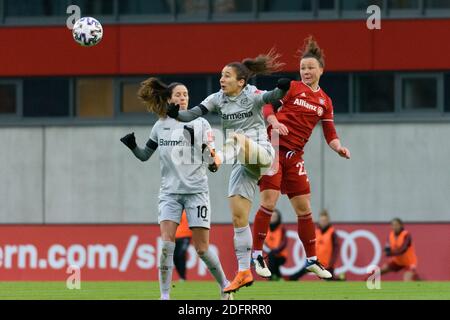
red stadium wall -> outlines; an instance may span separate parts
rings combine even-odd
[[[382,20],[382,30],[367,30],[365,20],[336,21],[250,23],[180,24],[122,25],[105,25],[104,30],[104,38],[98,46],[91,48],[80,47],[72,40],[71,31],[64,27],[0,27],[0,76],[91,75],[101,74],[108,75],[159,73],[164,74],[218,73],[225,63],[266,52],[274,45],[283,55],[283,59],[287,64],[286,71],[297,71],[297,59],[293,56],[306,35],[313,34],[325,50],[328,71],[434,70],[450,70],[450,41],[448,41],[450,26],[450,19],[437,19],[417,20],[407,19],[403,20]]]
[[[74,264],[81,267],[81,280],[157,280],[157,263],[159,236],[159,227],[155,225],[96,225],[72,226],[68,225],[42,226],[16,225],[7,226],[3,225],[0,229],[0,281],[34,280],[38,281],[45,280],[64,281],[68,276],[65,271],[69,265]],[[345,272],[349,280],[364,280],[367,265],[382,265],[386,260],[382,252],[389,230],[388,224],[339,224],[335,226],[341,237],[341,255],[337,270]],[[418,257],[418,273],[423,280],[450,280],[450,224],[411,224],[406,227],[411,232]],[[237,267],[233,246],[233,228],[229,225],[213,225],[211,239],[212,249],[217,249],[226,273],[231,279]],[[289,231],[289,258],[283,270],[284,275],[291,274],[301,267],[304,258],[303,249],[296,233],[296,225],[286,225]],[[208,280],[212,279],[205,267],[196,256],[194,249],[191,245],[188,256],[188,280]],[[401,273],[383,276],[381,280],[402,280]],[[302,279],[311,280],[316,278],[309,275]],[[173,279],[177,279],[176,271]]]

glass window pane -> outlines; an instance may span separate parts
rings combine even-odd
[[[127,113],[144,113],[147,111],[145,106],[143,102],[138,98],[137,94],[140,86],[140,81],[134,82],[125,82],[121,84],[121,111]]]
[[[215,13],[225,13],[246,12],[251,12],[252,10],[253,1],[249,1],[229,0],[213,0],[212,3],[212,11]]]
[[[297,11],[311,11],[312,7],[311,0],[259,0],[259,6],[260,10],[265,11],[280,11],[284,12]]]
[[[122,0],[123,1],[119,1],[119,13],[122,14],[168,14],[172,13],[170,1],[164,0],[130,0],[126,1]]]
[[[78,5],[81,10],[81,16],[85,16],[106,15],[112,15],[114,7],[114,0],[71,0],[71,4]]]
[[[176,2],[177,8],[177,12],[181,14],[203,15],[207,15],[208,13],[208,0],[177,0]]]
[[[0,84],[0,114],[11,113],[16,113],[16,85],[12,84]]]
[[[444,91],[445,93],[444,97],[445,111],[450,112],[450,74],[446,74],[445,76],[444,83]]]
[[[172,82],[179,82],[184,84],[187,88],[189,92],[189,107],[195,106],[201,103],[207,96],[207,75],[201,76],[187,76],[179,75],[181,76],[174,75],[166,76],[160,76],[160,79],[169,85]]]
[[[402,108],[406,110],[417,109],[432,109],[437,108],[437,78],[408,78],[402,80]]]
[[[298,80],[299,78],[299,74],[297,73],[277,73],[277,74],[261,76],[257,76],[256,79],[256,83],[253,85],[256,85],[258,89],[263,90],[272,90],[276,87],[278,79],[283,78],[288,78],[294,80]]]
[[[388,5],[389,8],[394,9],[417,9],[419,6],[418,0],[389,0]]]
[[[77,115],[81,117],[113,117],[113,80],[110,78],[79,78],[76,82]]]
[[[356,77],[359,85],[359,92],[356,93],[359,98],[357,102],[360,112],[394,112],[394,76],[381,74],[377,75],[360,75]]]
[[[322,10],[328,10],[335,9],[335,0],[319,0],[319,9]]]
[[[23,84],[23,92],[24,108],[23,112],[24,116],[35,117],[69,116],[69,80],[66,78],[30,78],[28,79],[24,79]]]
[[[425,7],[429,9],[436,9],[445,8],[450,9],[450,1],[448,0],[428,0],[426,1],[425,2]]]
[[[21,1],[13,0],[6,0],[4,6],[5,4],[5,12],[6,16],[23,16],[27,17],[38,16],[62,16],[66,15],[67,4],[67,0],[19,0]]]
[[[349,113],[349,78],[348,74],[324,73],[320,80],[320,86],[325,92],[332,100],[334,113]]]
[[[368,6],[373,5],[377,5],[381,8],[383,8],[383,1],[385,0],[344,0],[346,1],[341,1],[341,3],[342,9],[347,10],[366,10]]]

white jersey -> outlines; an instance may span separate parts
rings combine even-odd
[[[207,144],[213,147],[211,125],[203,118],[199,118],[189,122],[180,122],[174,119],[166,117],[158,120],[153,127],[150,134],[150,139],[157,143],[159,152],[161,175],[161,184],[160,193],[189,194],[207,192],[208,188],[206,171],[207,165],[202,159],[202,144]],[[193,128],[194,138],[191,137],[185,127]]]
[[[201,104],[210,111],[216,110],[222,119],[224,137],[228,137],[233,132],[240,133],[260,144],[268,143],[268,138],[264,120],[262,113],[262,108],[265,103],[263,100],[263,94],[267,91],[258,90],[255,86],[247,84],[238,96],[234,97],[226,96],[222,90],[207,97]]]

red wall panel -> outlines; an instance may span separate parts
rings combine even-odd
[[[0,281],[11,281],[22,280],[26,281],[65,280],[68,276],[66,272],[67,267],[74,264],[80,267],[82,280],[157,280],[157,265],[161,242],[158,225],[60,225],[46,226],[14,225],[2,225],[0,229]],[[368,265],[383,265],[386,261],[383,250],[390,228],[389,224],[336,224],[335,228],[338,232],[341,245],[336,271],[345,272],[349,280],[365,280]],[[449,264],[450,260],[450,224],[420,224],[407,224],[406,229],[410,231],[418,258],[418,272],[421,279],[430,281],[450,280]],[[235,274],[237,267],[233,244],[233,229],[231,225],[212,225],[210,241],[213,249],[218,251],[225,272],[229,278]],[[288,276],[303,266],[305,255],[294,224],[287,224],[288,234],[288,260],[281,270],[283,275]],[[200,261],[192,245],[189,249],[187,266],[188,278],[192,280],[213,280],[208,271]],[[402,280],[402,272],[382,276],[382,280]],[[313,280],[317,277],[308,275],[304,280]],[[173,279],[177,279],[176,271]]]
[[[225,63],[267,52],[273,45],[283,55],[282,59],[287,63],[286,70],[296,71],[298,62],[295,53],[307,35],[313,34],[325,50],[326,58],[326,68],[331,71],[415,70],[450,70],[450,43],[448,39],[450,35],[450,19],[427,20],[382,20],[382,30],[367,30],[365,20],[313,22],[235,23],[197,24],[108,25],[104,26],[104,38],[98,46],[90,48],[80,47],[72,40],[71,31],[64,27],[8,27],[0,28],[0,76],[80,75],[112,74],[187,73],[218,73]]]

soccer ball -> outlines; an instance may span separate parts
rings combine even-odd
[[[103,30],[102,26],[99,21],[94,18],[90,17],[84,17],[75,22],[72,32],[73,37],[76,42],[82,46],[94,46],[98,44],[101,40],[103,36]]]

